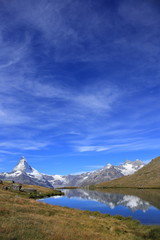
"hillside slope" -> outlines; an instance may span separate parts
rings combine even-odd
[[[160,157],[156,157],[158,158],[153,159],[150,163],[145,166],[132,175],[128,176],[125,176],[108,182],[104,182],[95,186],[100,187],[122,187],[141,188],[160,188]]]

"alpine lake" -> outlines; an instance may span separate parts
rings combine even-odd
[[[151,225],[160,225],[160,189],[119,189],[97,190],[75,189],[60,189],[66,195],[62,196],[58,196],[46,198],[37,201],[43,202],[54,205],[58,205],[60,206],[79,209],[83,210],[96,211],[100,212],[104,214],[116,215],[120,215],[126,217],[131,217],[134,219],[139,220],[142,224]]]

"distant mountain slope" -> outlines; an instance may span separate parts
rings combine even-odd
[[[127,176],[122,177],[108,182],[104,182],[100,184],[97,184],[97,187],[121,187],[146,188],[160,188],[160,157],[158,157],[152,160],[152,161],[141,169],[134,173],[133,175]]]
[[[59,187],[74,186],[81,187],[89,185],[92,185],[107,181],[118,178],[122,176],[131,174],[133,173],[144,166],[144,163],[139,160],[137,160],[132,162],[127,160],[122,164],[119,166],[114,166],[110,164],[108,164],[102,168],[94,171],[92,172],[88,172],[76,175],[69,175],[65,176],[57,175],[49,175],[40,173],[29,165],[24,157],[22,157],[17,165],[13,170],[12,172],[8,173],[0,173],[0,179],[3,180],[13,180],[17,182],[20,182],[24,184],[28,184],[44,186],[49,187]]]

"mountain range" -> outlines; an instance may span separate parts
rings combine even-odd
[[[125,187],[132,188],[160,188],[160,156],[154,159],[148,164],[141,169],[140,169],[132,175],[130,176],[124,176],[118,179],[113,180],[108,182],[104,182],[97,185],[97,187],[110,188],[108,187],[114,188],[112,187],[119,188],[127,188]]]
[[[145,165],[142,161],[138,160],[132,161],[127,160],[122,164],[118,166],[113,166],[115,165],[108,164],[102,168],[94,171],[92,172],[88,172],[76,175],[69,175],[65,176],[59,175],[49,175],[38,172],[37,170],[30,166],[24,157],[22,157],[12,172],[7,173],[9,172],[0,173],[0,179],[3,180],[14,180],[15,182],[19,182],[24,184],[28,184],[37,185],[48,187],[58,187],[75,186],[80,187],[89,185],[93,185],[104,182],[119,178],[123,176],[129,175],[134,173]]]

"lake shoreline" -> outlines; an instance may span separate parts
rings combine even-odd
[[[137,219],[143,224],[149,224],[159,225],[160,223],[159,218],[160,220],[160,211],[157,209],[160,209],[160,191],[154,190],[150,190],[134,189],[127,190],[121,189],[112,189],[106,191],[105,189],[98,190],[74,189],[62,189],[64,196],[55,198],[54,197],[42,199],[46,203],[55,205],[77,209],[93,211],[98,211],[104,214],[116,215],[120,215],[126,217],[132,216],[133,219]]]

